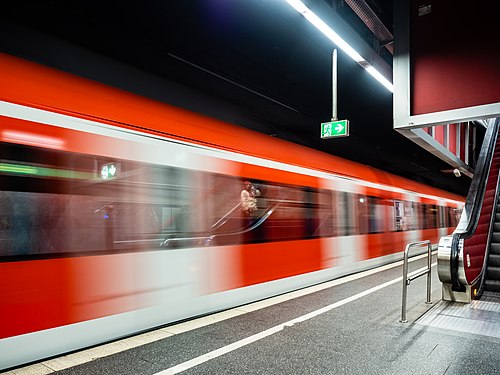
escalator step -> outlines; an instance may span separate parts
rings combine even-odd
[[[486,279],[489,280],[496,280],[500,281],[500,267],[493,267],[490,265],[488,265],[486,276]]]
[[[485,291],[498,292],[500,292],[500,281],[498,280],[485,280],[484,287]]]
[[[500,267],[500,254],[494,254],[490,253],[489,255],[488,262],[488,266],[499,267]]]
[[[494,232],[500,232],[500,223],[494,223]]]
[[[500,243],[491,243],[490,250],[490,254],[500,254]]]
[[[495,243],[500,243],[500,232],[493,232],[492,235],[492,242]]]

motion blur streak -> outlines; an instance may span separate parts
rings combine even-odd
[[[21,132],[4,130],[2,133],[2,138],[4,141],[18,143],[28,145],[37,146],[55,149],[64,149],[64,141],[53,137],[45,136]]]

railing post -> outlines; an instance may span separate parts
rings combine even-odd
[[[428,264],[427,283],[427,299],[426,304],[432,304],[431,299],[431,277],[432,257],[432,249],[430,241],[428,243]]]
[[[407,277],[408,271],[408,252],[411,245],[412,244],[408,244],[405,249],[404,253],[403,272],[403,281],[402,302],[402,309],[400,322],[405,323],[407,322],[406,314],[407,296],[407,291],[408,281]]]
[[[403,323],[407,323],[408,321],[406,318],[406,301],[408,297],[408,253],[412,244],[408,244],[407,246],[406,244],[405,252],[403,258],[403,302],[401,305],[401,317],[400,322]]]
[[[432,258],[431,260],[432,253],[431,255],[432,250],[430,240],[425,240],[427,241],[422,241],[410,243],[406,246],[404,253],[403,268],[403,280],[402,303],[402,309],[400,322],[407,323],[406,309],[407,305],[407,288],[411,281],[427,273],[427,299],[426,303],[429,304],[431,303],[431,266]],[[423,245],[426,244],[428,249],[427,254],[428,259],[427,266],[427,270],[419,273],[409,278],[408,277],[408,260],[410,248],[414,246],[421,246]]]

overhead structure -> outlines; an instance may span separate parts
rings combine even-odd
[[[493,1],[461,5],[451,0],[431,1],[410,0],[394,2],[395,43],[394,54],[394,128],[449,164],[466,175],[473,176],[475,161],[477,127],[486,124],[483,120],[500,116],[500,72],[498,65],[500,50],[496,48],[500,35],[497,25],[498,3]]]

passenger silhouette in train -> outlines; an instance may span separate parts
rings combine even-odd
[[[260,191],[256,189],[252,183],[248,181],[244,181],[244,188],[241,192],[240,197],[240,201],[243,212],[249,217],[251,217],[253,212],[257,209],[257,201],[256,197],[260,196]]]

